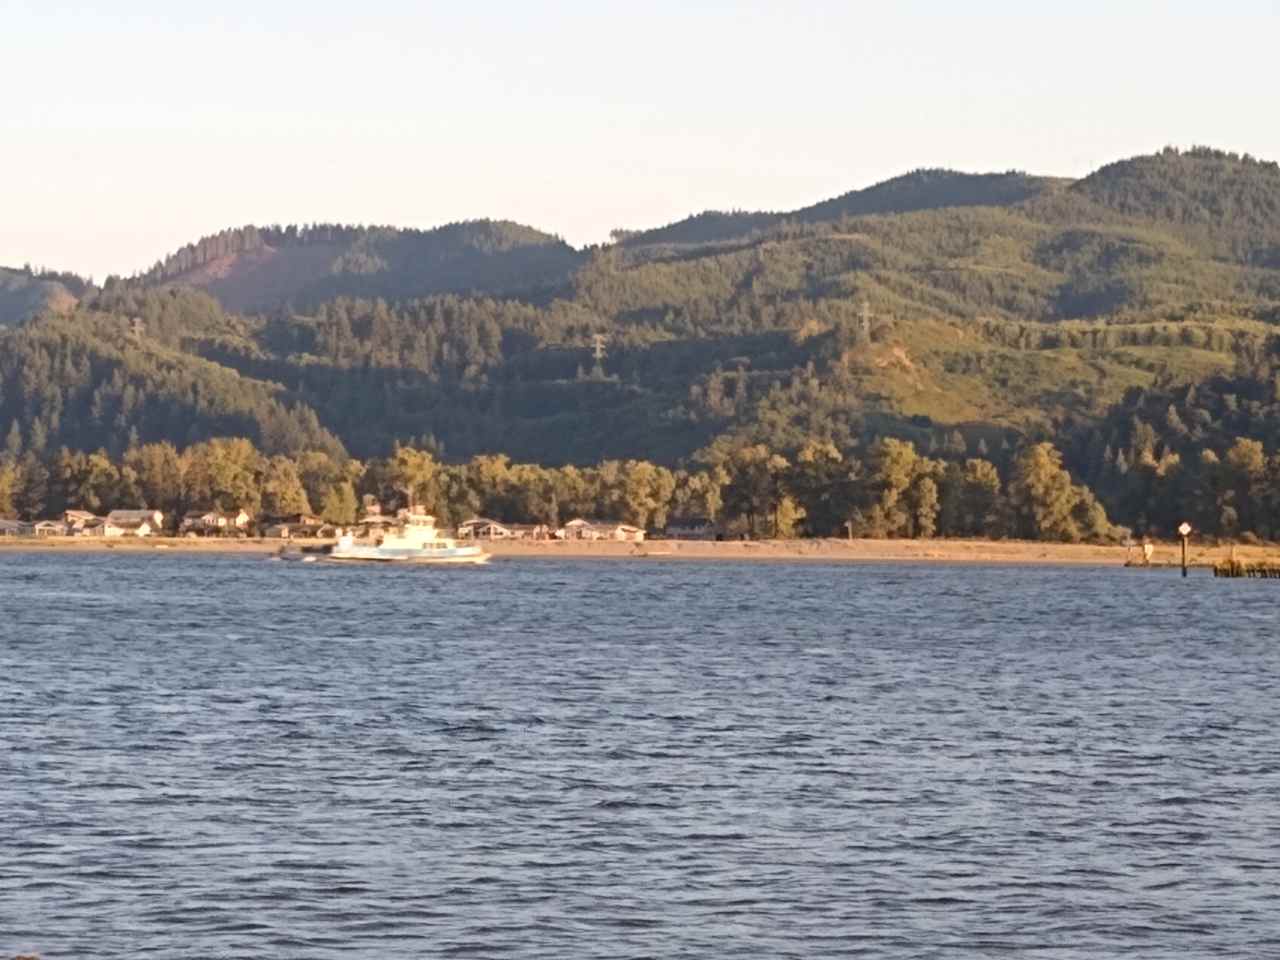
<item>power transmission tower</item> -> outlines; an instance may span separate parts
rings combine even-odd
[[[870,343],[871,337],[871,324],[873,315],[868,302],[864,299],[861,306],[857,339],[859,343]]]
[[[593,354],[595,362],[593,369],[592,374],[595,379],[604,379],[605,377],[603,366],[603,361],[607,356],[606,345],[608,336],[598,333],[593,335]]]

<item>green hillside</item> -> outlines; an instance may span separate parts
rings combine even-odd
[[[967,175],[925,170],[786,215],[704,215],[597,249],[575,252],[551,236],[511,224],[479,222],[423,232],[347,227],[242,229],[194,243],[141,277],[87,292],[73,312],[0,333],[0,427],[28,452],[61,445],[121,452],[134,441],[185,444],[217,435],[246,435],[270,454],[321,447],[366,458],[386,455],[397,441],[416,443],[452,461],[492,452],[547,465],[633,458],[675,465],[755,443],[787,455],[820,441],[846,452],[870,449],[877,437],[910,439],[922,452],[982,453],[1001,463],[1029,439],[1053,439],[1068,453],[1068,463],[1123,499],[1135,461],[1158,464],[1170,449],[1186,460],[1220,453],[1240,435],[1277,443],[1270,400],[1280,311],[1280,177],[1275,164],[1199,149],[1124,160],[1075,183],[1015,174]],[[1188,405],[1177,391],[1203,384],[1215,401]],[[1185,436],[1149,408],[1179,408]],[[1155,432],[1134,438],[1135,416]]]

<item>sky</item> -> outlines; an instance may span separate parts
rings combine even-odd
[[[189,241],[233,225],[319,222],[373,223],[422,228],[482,217],[516,220],[561,236],[576,246],[607,240],[610,229],[654,227],[705,209],[793,209],[921,167],[1081,176],[1108,162],[1172,146],[1203,144],[1280,160],[1274,45],[1280,33],[1280,2],[1077,2],[1052,5],[976,0],[967,3],[755,2],[506,2],[235,0],[196,5],[140,0],[88,5],[6,0],[0,6],[0,168],[5,190],[0,222],[0,265],[68,269],[97,278],[136,273]]]

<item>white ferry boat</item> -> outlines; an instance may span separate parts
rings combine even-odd
[[[403,517],[399,527],[383,534],[378,540],[371,542],[358,541],[349,533],[344,533],[330,550],[326,559],[333,561],[392,562],[422,564],[485,564],[491,556],[478,546],[458,546],[454,539],[441,536],[435,525],[435,517],[410,510]]]

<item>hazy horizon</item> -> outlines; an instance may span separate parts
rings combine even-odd
[[[482,15],[443,5],[377,0],[354,11],[331,4],[278,3],[265,12],[239,0],[208,11],[177,11],[149,0],[105,12],[92,8],[54,10],[19,0],[0,44],[0,76],[22,96],[9,106],[4,156],[13,186],[0,241],[0,266],[28,264],[93,275],[134,274],[199,236],[246,224],[345,222],[424,228],[479,218],[512,219],[561,236],[577,247],[606,240],[611,229],[655,227],[707,209],[791,210],[926,166],[1078,178],[1108,162],[1173,146],[1203,145],[1280,159],[1280,133],[1270,123],[1269,41],[1280,23],[1275,2],[1227,3],[1210,14],[1198,5],[1143,3],[1118,14],[1093,1],[1053,16],[990,0],[957,13],[935,4],[912,3],[860,13],[834,3],[656,5],[638,18],[571,1],[548,11],[501,3]]]

